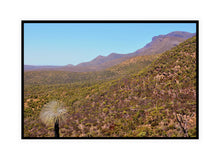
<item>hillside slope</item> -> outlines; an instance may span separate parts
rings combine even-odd
[[[148,67],[147,67],[138,74],[128,78],[124,78],[119,81],[114,81],[103,84],[96,90],[87,96],[88,100],[82,104],[78,111],[80,113],[82,130],[77,134],[74,136],[102,136],[106,137],[111,136],[136,136],[159,137],[195,137],[197,132],[196,127],[196,38],[194,37],[181,44],[177,47],[164,53]],[[90,128],[87,124],[94,127],[92,132],[84,132]],[[74,118],[76,113],[72,114]]]
[[[109,69],[112,72],[123,75],[130,75],[107,80],[101,83],[94,83],[88,86],[74,84],[63,84],[27,85],[24,91],[25,93],[25,136],[30,137],[49,137],[53,136],[53,129],[47,128],[39,121],[38,116],[43,105],[52,99],[56,99],[64,102],[69,114],[67,119],[61,126],[61,137],[197,137],[196,118],[196,37],[193,37],[175,47],[171,50],[167,51],[160,55],[141,70],[132,72],[131,68],[136,63],[140,63],[142,58],[135,57]],[[131,75],[126,72],[128,67],[131,72]],[[119,71],[125,66],[123,74]]]
[[[126,60],[120,64],[114,66],[106,69],[107,70],[92,72],[80,72],[60,71],[30,71],[24,72],[24,83],[25,85],[32,84],[55,84],[78,83],[91,83],[110,80],[122,77],[122,76],[126,76],[139,71],[143,68],[147,66],[155,59],[160,55],[145,55],[147,56],[143,56],[133,57],[127,60]]]

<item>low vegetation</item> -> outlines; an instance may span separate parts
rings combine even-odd
[[[54,137],[54,130],[53,126],[46,126],[39,118],[44,105],[54,99],[63,103],[64,106],[67,111],[66,120],[60,126],[60,137],[197,137],[196,118],[196,48],[196,37],[193,37],[170,50],[161,54],[144,56],[134,57],[103,71],[79,73],[59,71],[30,71],[24,73],[24,137]]]

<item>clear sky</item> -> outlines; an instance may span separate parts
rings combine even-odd
[[[29,65],[64,65],[71,64],[75,65],[80,63],[89,61],[93,59],[99,55],[106,56],[112,53],[116,53],[125,54],[133,52],[141,48],[151,41],[153,36],[156,36],[162,34],[166,34],[175,31],[184,31],[192,33],[196,32],[196,23],[24,23],[24,64]]]

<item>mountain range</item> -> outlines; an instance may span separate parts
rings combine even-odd
[[[60,120],[60,137],[100,137],[104,138],[119,137],[142,137],[177,138],[198,138],[198,106],[197,102],[198,98],[197,87],[198,89],[197,68],[197,37],[193,36],[169,50],[162,53],[132,57],[118,64],[101,71],[89,72],[46,71],[34,71],[24,72],[24,100],[24,121],[24,137],[54,137],[54,129],[53,125],[49,126],[43,124],[39,117],[45,106],[51,101],[55,99],[63,103],[68,112],[63,120]],[[104,58],[100,56],[98,60]],[[69,69],[73,66],[68,65]],[[152,41],[158,40],[158,37]],[[137,54],[143,53],[143,50]]]
[[[98,55],[100,56],[98,56],[94,59],[88,62],[84,62],[79,64],[75,66],[70,64],[65,66],[42,66],[24,65],[24,71],[39,70],[54,70],[65,71],[82,72],[99,71],[110,67],[118,64],[132,57],[138,56],[149,55],[155,54],[162,53],[176,46],[187,39],[192,37],[196,35],[196,33],[192,33],[180,31],[174,31],[176,32],[172,32],[165,35],[160,35],[153,37],[151,42],[147,44],[142,48],[132,53],[124,54],[112,53],[107,56]]]

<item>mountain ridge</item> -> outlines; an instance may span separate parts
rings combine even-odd
[[[88,62],[83,62],[77,65],[72,65],[57,67],[42,67],[34,66],[30,67],[24,66],[24,70],[28,71],[29,70],[56,70],[67,71],[80,72],[97,71],[102,70],[107,68],[118,64],[127,59],[131,58],[131,57],[147,55],[154,54],[162,53],[176,46],[187,39],[193,37],[197,33],[192,33],[181,31],[175,31],[169,33],[165,35],[160,35],[152,37],[152,41],[141,48],[132,53],[124,54],[112,53],[107,56],[104,56],[100,55]]]
[[[28,72],[24,73],[24,137],[53,137],[53,129],[43,125],[40,121],[38,116],[44,105],[48,103],[50,100],[57,99],[63,102],[68,110],[68,115],[65,122],[61,125],[61,137],[168,137],[172,138],[175,137],[198,138],[198,130],[197,126],[198,119],[197,100],[198,94],[196,88],[198,87],[197,70],[197,38],[194,37],[185,41],[172,49],[160,54],[133,57],[117,65],[107,69],[109,71],[104,74],[99,74],[96,72],[86,73],[54,72],[47,71],[42,77],[43,72]],[[119,78],[112,73],[125,72]],[[133,67],[138,70],[132,71]],[[76,81],[72,81],[75,76]],[[141,65],[142,61],[145,65]],[[53,77],[49,77],[53,74]]]

